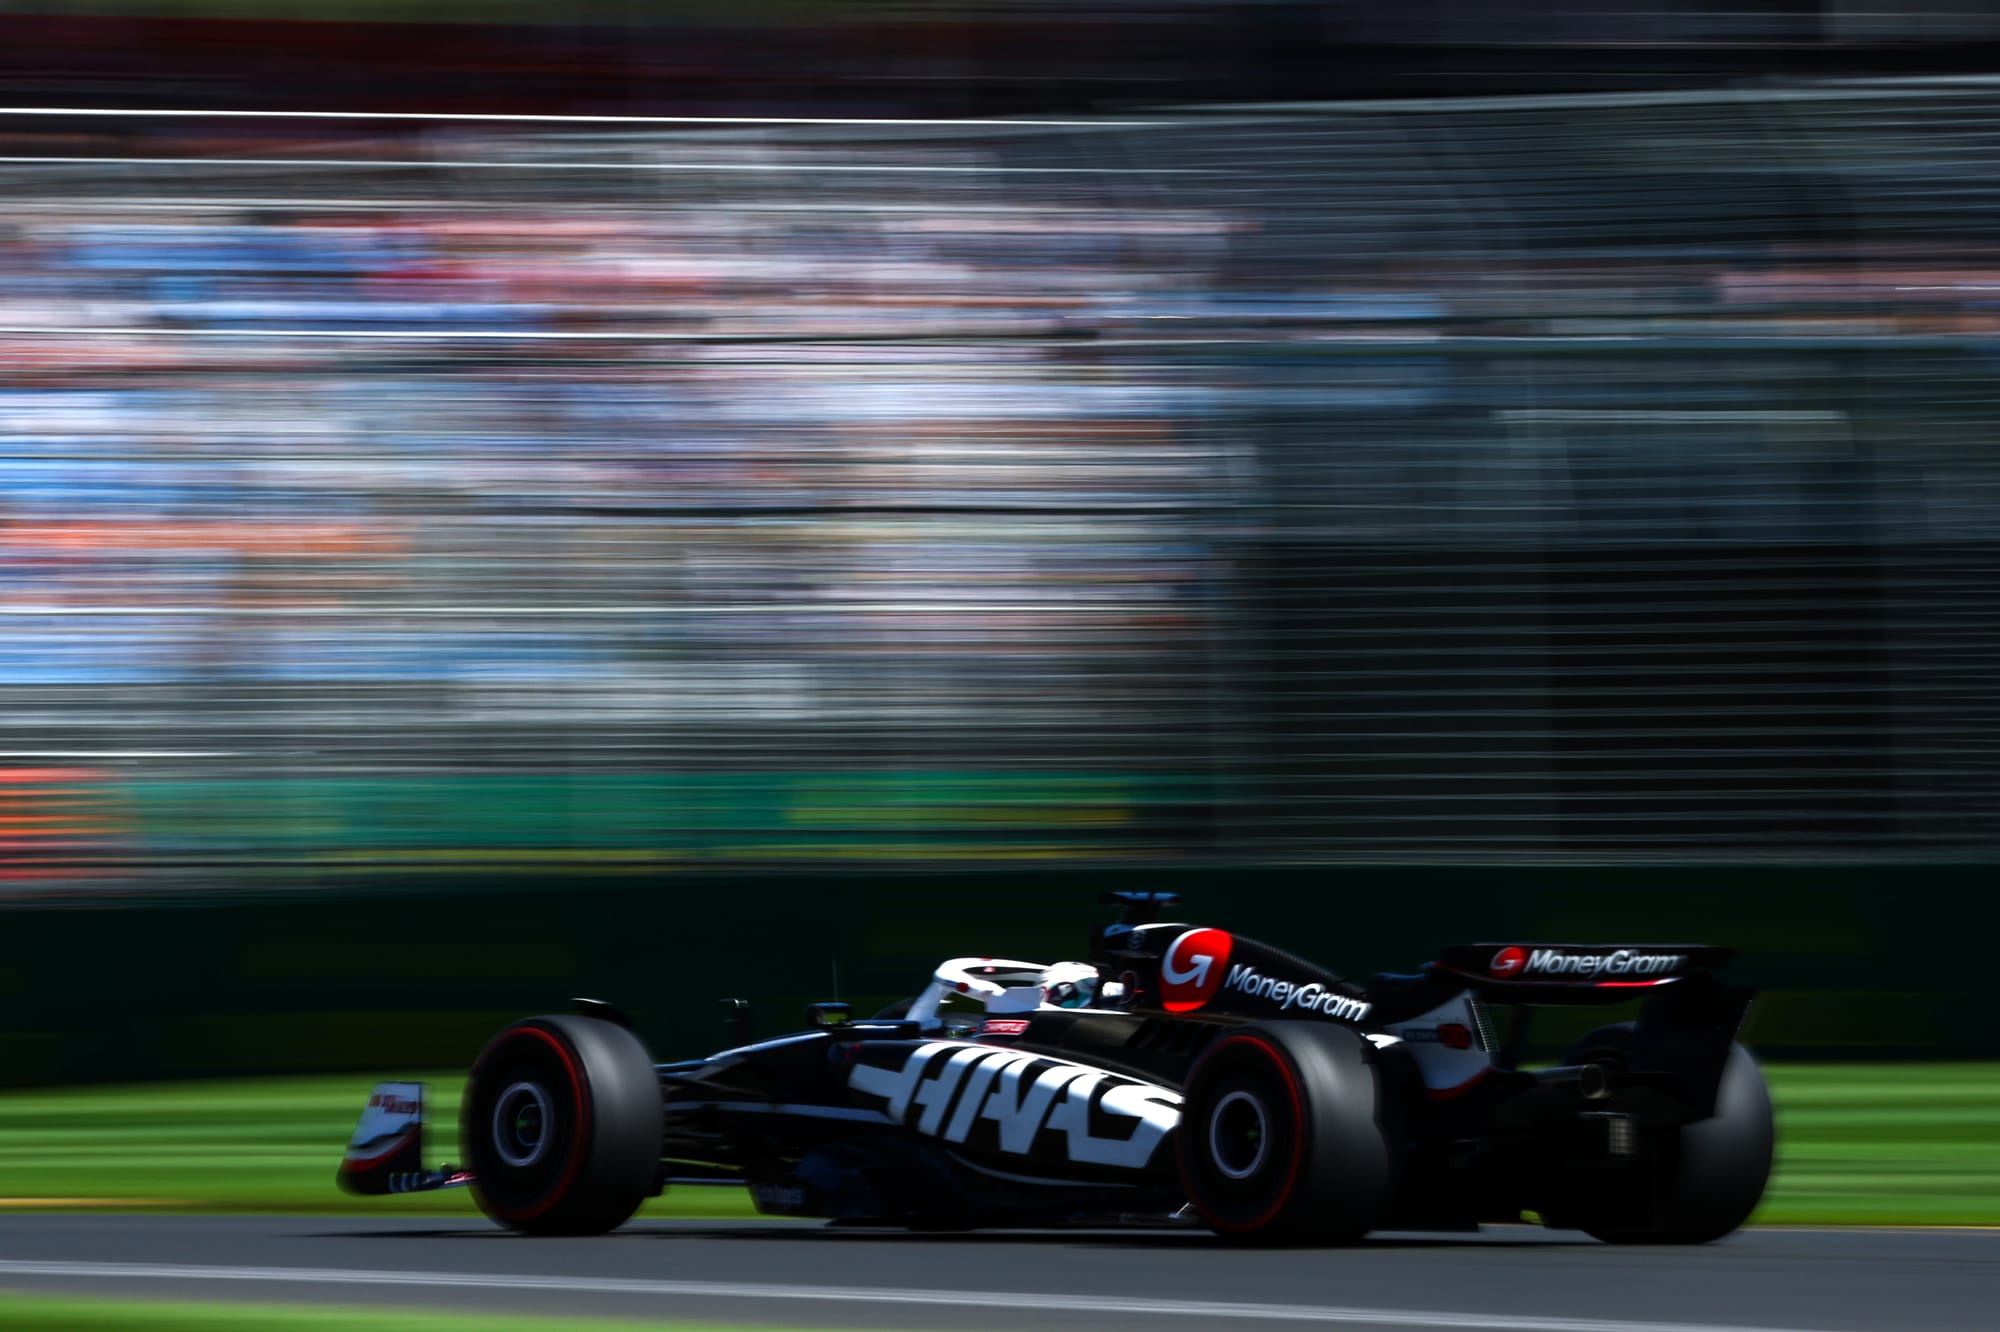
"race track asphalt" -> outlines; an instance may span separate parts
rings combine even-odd
[[[988,1232],[942,1235],[832,1229],[803,1222],[639,1222],[607,1238],[548,1240],[509,1235],[478,1221],[426,1218],[173,1217],[31,1213],[0,1216],[0,1291],[87,1291],[97,1295],[384,1305],[703,1320],[775,1326],[1118,1332],[1200,1326],[1487,1329],[1497,1332],[1716,1332],[1720,1329],[1910,1332],[1990,1332],[2000,1325],[2000,1230],[1751,1230],[1705,1248],[1608,1247],[1574,1235],[1522,1227],[1493,1228],[1478,1236],[1383,1235],[1351,1249],[1271,1251],[1233,1249],[1200,1232]]]

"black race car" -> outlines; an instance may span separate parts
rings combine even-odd
[[[990,957],[946,961],[921,994],[861,1021],[836,1004],[813,1005],[812,1028],[688,1062],[657,1064],[616,1008],[580,999],[574,1014],[523,1019],[497,1033],[474,1062],[461,1106],[464,1169],[421,1168],[422,1086],[378,1085],[338,1176],[350,1192],[387,1193],[469,1185],[486,1214],[520,1232],[577,1234],[610,1231],[672,1182],[742,1182],[762,1212],[927,1229],[1086,1223],[1196,1223],[1247,1242],[1340,1243],[1380,1228],[1463,1230],[1528,1214],[1614,1242],[1700,1243],[1740,1226],[1762,1197],[1772,1156],[1773,1115],[1762,1075],[1735,1037],[1751,993],[1716,979],[1729,950],[1695,945],[1482,944],[1447,948],[1415,974],[1380,974],[1359,985],[1273,947],[1215,928],[1157,922],[1173,894],[1119,893],[1120,919],[1096,937],[1089,961],[1048,965]],[[1638,1000],[1637,1019],[1592,1030],[1553,1068],[1519,1066],[1529,1006],[1603,1005]],[[1503,1005],[1516,1015],[1503,1036],[1490,1015]]]

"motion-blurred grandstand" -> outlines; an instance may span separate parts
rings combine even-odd
[[[1990,378],[2000,298],[1994,215],[2000,81],[1948,77],[1466,100],[1195,107],[948,123],[662,125],[28,112],[0,113],[0,496],[0,766],[15,894],[226,886],[298,864],[350,871],[515,863],[741,866],[786,863],[1940,859],[1993,853],[1999,493]]]
[[[7,453],[10,736],[20,756],[114,764],[118,842],[153,865],[179,858],[569,853],[737,859],[819,855],[1596,853],[1647,850],[1699,820],[1713,853],[1920,850],[1978,835],[1953,809],[1977,802],[1976,683],[1964,674],[1992,473],[1978,444],[1988,313],[1978,143],[1909,132],[1909,116],[1954,119],[1980,87],[1340,111],[1042,129],[527,136],[459,128],[382,143],[318,123],[278,163],[225,128],[161,134],[147,159],[9,163]]]

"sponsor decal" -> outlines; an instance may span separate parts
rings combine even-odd
[[[805,1207],[807,1200],[806,1191],[796,1183],[753,1182],[749,1186],[749,1191],[758,1209],[763,1212],[782,1214],[797,1212]]]
[[[1344,994],[1319,982],[1298,983],[1260,974],[1248,965],[1236,965],[1229,970],[1225,983],[1225,988],[1275,1003],[1281,1011],[1304,1011],[1353,1022],[1363,1021],[1373,1009],[1371,1004]]]
[[[1467,1050],[1473,1047],[1472,1031],[1463,1023],[1446,1023],[1432,1027],[1409,1027],[1399,1029],[1399,1033],[1405,1041],[1415,1044],[1437,1043],[1454,1050]]]
[[[1028,1019],[995,1019],[989,1018],[982,1023],[978,1030],[978,1035],[992,1035],[1015,1036],[1022,1035],[1027,1031],[1029,1024]]]
[[[373,1090],[350,1140],[349,1156],[358,1158],[364,1155],[369,1161],[385,1154],[381,1149],[393,1139],[403,1138],[421,1122],[423,1084],[407,1083],[379,1083]]]
[[[1220,929],[1198,928],[1179,935],[1169,946],[1162,958],[1160,970],[1162,1005],[1169,1012],[1184,1012],[1198,1009],[1210,1001],[1221,987],[1233,943],[1232,936]]]
[[[1607,977],[1657,977],[1678,971],[1687,959],[1683,953],[1644,953],[1629,949],[1618,949],[1609,953],[1575,953],[1553,948],[1534,948],[1531,952],[1511,946],[1496,955],[1489,967],[1493,975],[1504,978],[1569,977],[1591,980]]]
[[[849,1073],[849,1090],[886,1101],[885,1114],[915,1131],[953,1143],[993,1147],[1008,1154],[1142,1170],[1180,1118],[1180,1097],[1159,1087],[1062,1060],[1000,1048],[939,1041],[917,1047],[898,1069],[858,1063]]]

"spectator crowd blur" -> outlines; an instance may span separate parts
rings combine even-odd
[[[7,209],[0,343],[14,374],[0,397],[11,640],[0,667],[9,682],[145,682],[206,677],[285,679],[573,679],[615,676],[648,652],[746,635],[794,645],[801,617],[820,617],[830,640],[867,643],[882,604],[905,598],[1004,603],[1107,601],[1149,611],[1177,561],[1154,513],[1214,502],[1214,461],[1175,429],[1200,394],[1077,359],[1071,334],[1110,298],[1198,281],[1223,231],[1214,216],[1116,208],[1084,191],[1050,204],[992,193],[970,202],[767,197],[565,199],[534,166],[512,198],[454,197],[446,169],[424,172],[432,198],[371,201],[393,170],[323,173],[310,196],[291,184],[270,200],[77,197],[70,183]],[[925,536],[926,521],[990,528],[970,547]],[[913,152],[889,168],[920,171],[934,154]],[[604,631],[584,613],[631,616]],[[175,192],[200,193],[198,162]],[[1115,521],[1085,534],[1074,516]]]
[[[1414,846],[1542,855],[1639,835],[1560,810],[1571,787],[1668,780],[1692,820],[1718,766],[1747,745],[1806,788],[1807,813],[1757,814],[1735,850],[1812,834],[1857,800],[1877,815],[1903,777],[1881,756],[1891,696],[1970,716],[1982,695],[1938,674],[1953,583],[1913,555],[1864,587],[1822,552],[1874,541],[1907,554],[1984,532],[2000,488],[1982,387],[1999,309],[1985,142],[1908,139],[1874,93],[1827,90],[1812,104],[1690,96],[1572,111],[1526,98],[1467,111],[1334,108],[1055,124],[545,128],[146,119],[11,132],[0,168],[0,679],[15,699],[2,739],[20,762],[110,762],[125,784],[234,780],[233,797],[173,795],[139,842],[223,853],[261,842],[223,813],[285,781],[535,773],[967,772],[1128,782],[1020,810],[1021,789],[952,798],[950,818],[881,791],[715,814],[753,849],[807,825],[1004,827],[1030,850],[1354,854]],[[1703,667],[1729,696],[1692,694],[1644,645],[1664,621],[1624,594],[1659,582],[1603,563],[1613,546],[1696,565],[1724,545],[1811,555],[1827,583],[1800,621],[1797,576],[1767,558],[1690,614],[1807,625],[1776,659],[1746,628]],[[1792,672],[1872,702],[1760,741]],[[1658,731],[1581,726],[1538,698],[1648,698]],[[1984,786],[1952,777],[1939,820],[1869,837],[1956,838]],[[1693,715],[1744,717],[1665,765],[1652,750]],[[281,850],[385,834],[378,813],[314,839],[292,812]],[[450,813],[405,843],[444,852],[488,838]],[[1650,663],[1583,676],[1582,632]],[[1900,112],[1950,122],[1958,92],[1903,88]],[[668,816],[639,808],[611,842],[653,846]],[[1842,626],[1864,610],[1892,627],[1865,651]],[[1547,569],[1587,558],[1588,597]]]

